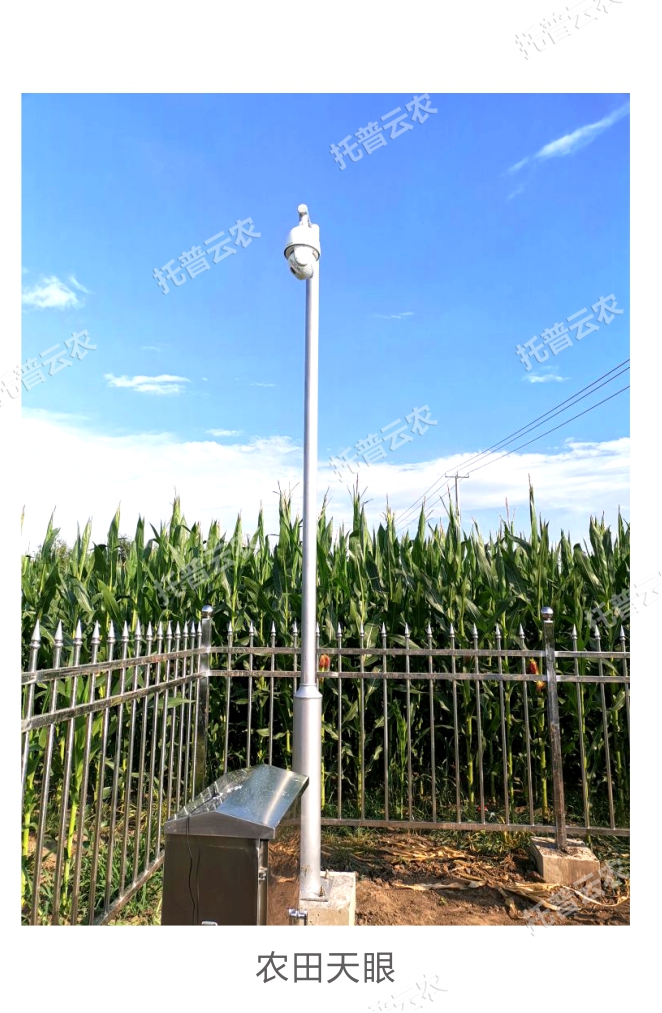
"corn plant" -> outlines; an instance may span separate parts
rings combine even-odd
[[[629,525],[620,515],[614,532],[596,517],[590,520],[587,541],[574,544],[565,532],[553,543],[548,524],[538,517],[531,489],[529,532],[516,532],[513,521],[502,521],[498,530],[484,539],[476,525],[465,533],[451,507],[446,523],[427,524],[422,510],[415,533],[397,534],[395,514],[387,509],[383,522],[370,531],[360,496],[355,494],[351,525],[335,528],[324,503],[318,522],[318,617],[321,649],[335,646],[340,625],[344,647],[366,645],[373,652],[364,658],[366,674],[362,714],[355,684],[324,678],[324,798],[327,811],[335,811],[340,761],[345,805],[355,810],[362,796],[371,812],[378,812],[384,779],[384,731],[388,733],[391,806],[399,815],[406,813],[408,749],[418,770],[430,771],[429,722],[434,722],[439,799],[452,797],[455,783],[470,816],[478,804],[478,759],[482,752],[487,797],[498,795],[503,775],[499,688],[484,680],[478,708],[476,683],[465,681],[428,683],[424,664],[412,680],[408,715],[403,682],[380,683],[382,629],[390,646],[403,646],[407,626],[410,644],[426,647],[429,625],[435,646],[467,647],[494,645],[497,625],[504,646],[540,649],[540,608],[553,607],[558,648],[583,651],[596,641],[586,613],[629,588]],[[214,607],[213,669],[226,667],[228,630],[239,649],[231,665],[248,668],[250,624],[256,644],[295,648],[300,620],[302,571],[301,522],[286,495],[280,494],[277,540],[267,536],[261,511],[253,535],[245,536],[240,517],[229,532],[213,521],[205,534],[200,524],[187,524],[177,499],[169,521],[149,531],[141,517],[131,538],[122,535],[118,509],[103,543],[92,544],[89,523],[68,548],[51,520],[39,550],[23,559],[23,660],[27,667],[32,629],[38,619],[44,636],[37,667],[48,667],[57,624],[62,623],[67,651],[76,625],[135,630],[137,622],[183,623],[208,603]],[[584,774],[590,806],[603,806],[605,726],[611,743],[618,810],[627,810],[627,731],[623,691],[607,688],[608,719],[605,725],[599,687],[587,684],[562,687],[559,695],[568,773],[579,783],[582,773],[577,743],[580,733],[586,742]],[[531,684],[503,686],[506,764],[510,806],[526,805],[526,740],[530,735],[535,809],[548,814],[551,788],[545,695]],[[270,718],[273,722],[272,763],[290,765],[294,677],[271,679],[265,659],[254,657],[249,716],[254,736],[250,762],[266,762]],[[211,679],[208,775],[217,776],[221,767],[245,763],[249,701],[246,680]],[[81,784],[80,755],[90,730],[92,768],[98,761],[101,731],[82,722],[73,731],[71,780],[72,804],[65,832],[70,843],[85,791],[91,801],[97,786]],[[32,751],[44,736],[30,744],[22,850],[26,856],[40,787]],[[621,630],[617,624],[601,631],[602,650],[616,650]],[[453,693],[457,694],[460,746],[459,770],[454,756]],[[429,781],[416,781],[416,806],[429,806]],[[62,792],[66,772],[55,766],[53,792]],[[114,763],[114,727],[107,732],[107,764]],[[164,600],[158,589],[166,581],[178,591]],[[279,658],[279,666],[293,670],[294,654]],[[192,584],[187,575],[194,565],[204,577]],[[358,662],[343,657],[343,670],[358,670]],[[365,734],[363,762],[359,740],[362,716]],[[63,880],[71,876],[69,842]],[[460,656],[457,671],[475,671]],[[57,739],[54,752],[63,758],[64,740]],[[343,734],[338,741],[339,708]],[[405,669],[393,658],[396,673]]]

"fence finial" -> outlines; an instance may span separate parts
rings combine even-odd
[[[157,639],[162,640],[163,638],[163,628],[162,621],[159,621],[159,623],[157,629]]]
[[[54,639],[55,646],[62,646],[63,642],[63,632],[61,619],[58,623]]]
[[[151,621],[148,622],[147,632],[146,634],[147,640],[152,640],[153,638],[153,630]]]
[[[100,627],[97,619],[94,624],[91,640],[92,645],[99,644],[101,639],[100,634]]]
[[[271,635],[274,636],[276,635],[276,626],[274,621],[272,621],[271,628]]]
[[[139,619],[137,619],[136,624],[134,638],[136,643],[140,642],[143,639],[142,634],[142,629],[141,624]]]
[[[109,629],[107,637],[107,641],[110,643],[114,643],[116,640],[116,636],[114,624],[112,620],[110,620],[109,625]]]
[[[541,609],[541,615],[543,622],[551,622],[553,618],[554,613],[552,608],[548,606],[543,606]]]
[[[74,635],[74,644],[78,645],[82,645],[82,629],[80,619],[77,622]]]
[[[213,611],[213,607],[210,605],[205,605],[202,609],[202,619],[211,618]]]
[[[451,622],[449,626],[449,636],[454,639],[455,633],[454,626],[452,622]]]
[[[405,624],[405,628],[404,632],[405,638],[409,638],[410,634],[409,626],[408,625],[406,621]]]

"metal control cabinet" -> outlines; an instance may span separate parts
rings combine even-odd
[[[261,765],[228,773],[216,781],[165,824],[165,848],[162,917],[162,925],[216,924],[221,925],[290,925],[289,910],[299,903],[300,798],[308,783],[308,777],[268,765]]]

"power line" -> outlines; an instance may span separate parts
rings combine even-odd
[[[515,431],[508,436],[498,441],[486,450],[478,453],[463,462],[463,466],[491,455],[512,441],[516,436],[526,434],[585,398],[618,377],[628,370],[629,366],[617,373],[614,372],[630,361],[628,358],[580,390],[529,423]],[[527,446],[551,432],[576,419],[609,400],[616,395],[612,395],[583,412],[566,420],[559,425],[495,459],[499,460],[520,448]],[[418,503],[424,501],[428,494],[433,491],[444,479],[440,477],[404,512],[398,526],[403,526],[411,522],[411,517],[407,521],[408,516],[416,509]],[[470,470],[469,474],[483,467],[492,462],[488,462]],[[623,387],[617,394],[630,388]]]
[[[550,418],[564,410],[563,405],[570,407],[595,391],[590,388],[599,389],[607,383],[621,375],[625,370],[610,377],[610,373],[614,373],[622,366],[629,362],[628,358],[606,373],[599,377],[590,384],[580,390],[529,423],[498,441],[486,450],[474,455],[462,463],[465,466],[500,449],[518,435],[536,428],[536,424],[542,424]],[[417,504],[421,501],[444,480],[440,477],[421,495],[415,501],[404,513],[402,520],[416,508]],[[604,383],[600,383],[605,377],[609,377]]]
[[[476,460],[495,452],[511,441],[516,436],[531,431],[562,412],[573,406],[625,373],[631,368],[627,366],[618,373],[613,372],[621,367],[623,362],[609,371],[613,376],[605,374],[588,386],[593,389],[583,388],[575,394],[528,424],[498,442],[488,449],[477,454],[462,463],[466,466]],[[602,383],[598,382],[608,376]]]
[[[572,421],[586,414],[615,397],[626,390],[630,389],[630,385],[628,385],[618,391],[574,416],[564,421],[551,429],[527,442],[516,447],[492,461],[487,462],[471,470],[470,474],[500,460],[540,439],[544,436],[557,430]]]
[[[547,435],[559,429],[578,418],[586,414],[615,397],[626,390],[630,389],[629,385],[626,386],[608,397],[584,410],[584,411],[564,421],[546,432],[535,437],[531,440],[514,448],[492,461],[488,461],[470,471],[469,475],[506,457],[517,451],[526,447]]]

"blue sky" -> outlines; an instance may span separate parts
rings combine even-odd
[[[100,538],[121,499],[129,532],[139,509],[154,523],[167,516],[174,488],[181,492],[188,519],[218,517],[228,525],[242,508],[249,528],[260,501],[272,511],[277,484],[295,486],[301,468],[304,286],[289,275],[282,248],[302,200],[321,229],[320,406],[320,494],[331,484],[333,515],[346,516],[348,497],[327,459],[425,404],[436,423],[358,474],[377,518],[387,499],[402,514],[435,478],[545,412],[629,357],[629,125],[627,94],[430,95],[427,118],[341,169],[329,149],[399,106],[404,114],[412,93],[349,95],[27,95],[23,101],[23,362],[85,329],[97,349],[22,394],[28,444],[33,440],[52,475],[49,484],[25,488],[27,540],[36,543],[53,506],[66,536],[93,514]],[[629,401],[628,391],[500,463],[484,468],[462,486],[463,508],[486,528],[496,524],[506,495],[523,510],[530,473],[544,514],[582,538],[590,511],[614,518],[617,506],[627,507]],[[153,277],[153,270],[250,216],[258,238],[164,295]],[[622,313],[527,372],[514,348],[579,311],[612,293]],[[112,463],[94,491],[70,480],[72,456],[81,454]],[[627,373],[542,430],[627,385]],[[53,502],[44,502],[43,487],[52,489]]]

